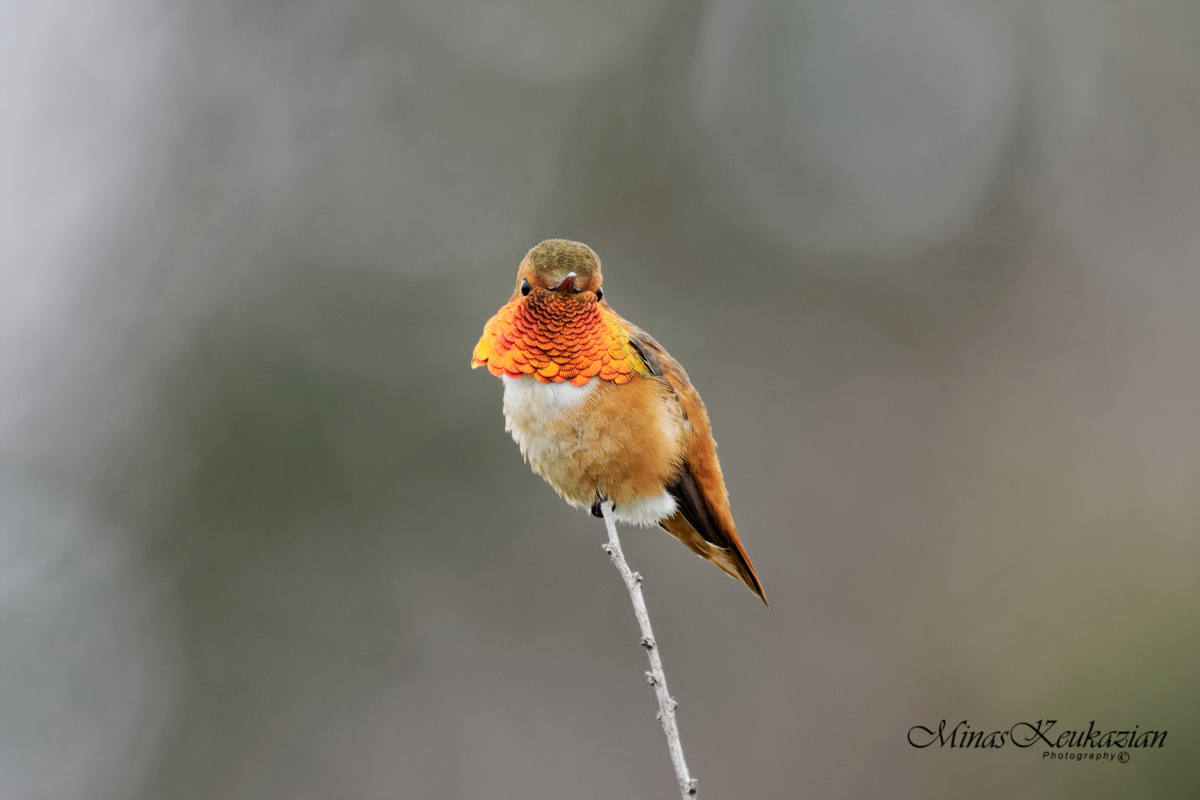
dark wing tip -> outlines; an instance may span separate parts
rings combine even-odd
[[[677,501],[679,512],[703,539],[721,550],[744,584],[769,607],[765,592],[754,568],[736,538],[718,524],[686,462],[680,469],[679,479],[666,489]]]

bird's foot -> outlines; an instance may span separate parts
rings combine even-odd
[[[603,518],[602,505],[609,498],[603,497],[598,493],[597,493],[590,509],[591,515],[597,518]]]

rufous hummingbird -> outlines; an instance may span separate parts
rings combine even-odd
[[[529,463],[568,503],[601,517],[601,502],[612,500],[616,520],[642,526],[659,525],[697,554],[744,583],[766,604],[765,593],[736,530],[705,406],[681,365],[652,337],[614,312],[604,300],[600,262],[593,249],[579,242],[551,238],[533,247],[519,264],[515,290],[509,301],[488,321],[472,355],[472,367],[486,366],[504,385],[503,407],[507,427]]]

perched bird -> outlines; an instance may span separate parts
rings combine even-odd
[[[567,502],[601,516],[600,503],[611,499],[616,520],[643,526],[660,525],[697,554],[744,583],[766,604],[765,593],[736,530],[705,406],[681,365],[652,337],[614,312],[604,299],[600,261],[590,246],[577,242],[552,238],[533,247],[519,265],[515,290],[509,301],[488,321],[472,355],[472,367],[485,366],[503,381],[506,425],[529,463]]]

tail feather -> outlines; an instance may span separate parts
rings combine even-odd
[[[710,541],[698,531],[681,511],[677,511],[674,515],[661,522],[661,526],[699,556],[710,561],[731,577],[744,583],[765,605],[769,606],[763,587],[751,562],[737,539],[730,541],[730,546],[717,545]]]

